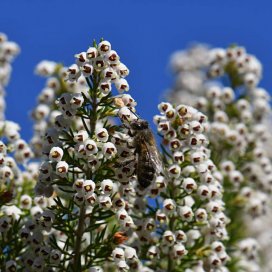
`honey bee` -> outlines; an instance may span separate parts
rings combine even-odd
[[[133,140],[133,144],[135,148],[136,162],[136,167],[135,171],[139,183],[142,188],[147,188],[151,183],[155,176],[159,175],[162,170],[162,163],[159,152],[157,148],[154,136],[151,130],[147,121],[139,118],[138,119],[131,121],[129,125],[132,131]]]

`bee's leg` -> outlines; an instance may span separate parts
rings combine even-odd
[[[124,123],[120,126],[123,128],[126,128],[128,130],[128,134],[130,137],[134,137],[135,135],[136,134],[132,132],[130,127]]]

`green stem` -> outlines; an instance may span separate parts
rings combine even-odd
[[[76,234],[76,238],[74,254],[75,254],[74,259],[74,271],[76,272],[81,271],[81,251],[82,237],[85,231],[84,220],[85,220],[86,212],[86,207],[84,202],[80,208],[78,227]],[[89,116],[90,120],[90,130],[89,132],[86,127],[86,130],[91,134],[90,136],[94,135],[96,126],[97,116],[97,85],[96,78],[95,76],[93,85],[92,87],[88,78],[87,82],[90,88],[92,111],[93,114]],[[86,125],[85,123],[84,121],[84,125]],[[89,176],[88,173],[87,176]]]
[[[84,233],[84,224],[86,209],[85,204],[83,203],[80,209],[79,219],[78,224],[78,228],[76,234],[76,240],[74,254],[75,254],[74,259],[74,272],[81,271],[81,249],[82,237]]]

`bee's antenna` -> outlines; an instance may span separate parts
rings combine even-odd
[[[141,119],[139,115],[131,110],[132,109],[128,108],[131,112],[132,113],[138,118],[136,119]]]

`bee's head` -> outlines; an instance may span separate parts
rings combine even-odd
[[[130,126],[132,129],[138,131],[136,130],[141,130],[148,129],[149,125],[147,121],[142,119],[138,119],[133,121],[130,123]]]

